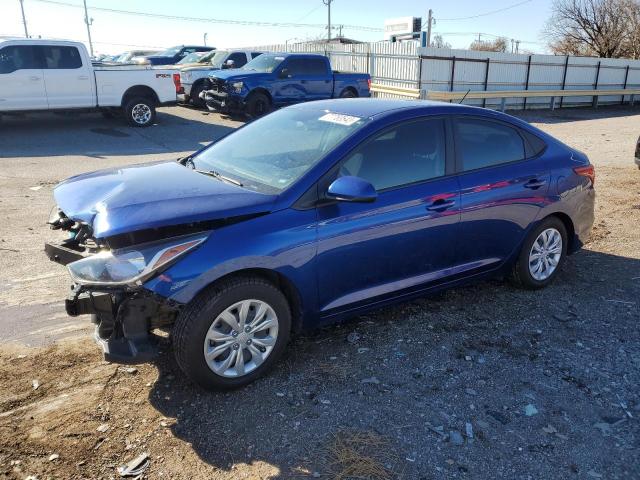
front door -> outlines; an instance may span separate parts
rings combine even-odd
[[[9,45],[0,49],[0,111],[44,110],[48,108],[41,57],[37,46]]]
[[[456,177],[447,175],[452,169],[452,162],[447,162],[447,140],[445,120],[437,118],[425,118],[396,125],[366,141],[345,158],[335,170],[335,175],[358,176],[370,182],[378,191],[378,198],[373,203],[358,203],[338,202],[318,208],[318,247],[317,262],[319,301],[322,314],[328,316],[424,287],[449,275],[457,262],[455,245],[459,219],[459,189]],[[326,188],[321,182],[320,189]]]
[[[84,65],[78,48],[73,46],[52,45],[41,47],[44,59],[44,76],[49,106],[50,109],[81,108],[95,107],[94,86],[93,72],[88,65]]]

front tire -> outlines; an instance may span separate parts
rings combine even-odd
[[[257,92],[250,95],[246,103],[246,111],[248,115],[252,118],[257,118],[267,114],[271,111],[272,106],[271,101],[268,96],[262,93]]]
[[[131,99],[127,102],[124,109],[127,120],[130,125],[136,127],[148,127],[154,123],[156,116],[155,102],[149,98],[139,97]]]
[[[513,278],[516,284],[527,289],[539,289],[547,286],[554,280],[566,258],[568,241],[566,228],[562,221],[556,217],[548,217],[527,235],[513,271]]]
[[[291,326],[291,311],[285,296],[275,285],[259,277],[239,277],[224,281],[206,290],[189,303],[179,316],[173,328],[173,345],[176,361],[188,378],[207,390],[228,390],[245,386],[265,374],[277,361],[283,353],[289,338]]]

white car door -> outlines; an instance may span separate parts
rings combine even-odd
[[[46,110],[48,106],[44,82],[41,58],[39,54],[38,47],[26,45],[8,45],[0,48],[0,111],[42,110]]]
[[[46,45],[41,47],[43,52],[44,62],[44,78],[48,101],[50,109],[57,109],[95,107],[93,88],[93,72],[89,65],[85,65],[77,47],[61,45]]]

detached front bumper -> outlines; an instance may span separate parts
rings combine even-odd
[[[207,107],[210,111],[214,111],[222,113],[241,112],[245,109],[245,101],[240,97],[223,92],[219,92],[211,90],[207,90],[200,93],[200,98],[205,101]]]
[[[134,289],[126,287],[90,287],[73,285],[70,296],[65,300],[66,311],[69,316],[92,315],[92,322],[96,325],[94,337],[102,349],[106,360],[116,363],[131,364],[145,363],[154,359],[158,353],[157,337],[150,332],[154,329],[170,326],[175,320],[180,306],[141,287]],[[46,243],[45,252],[50,259],[65,266],[88,255],[73,249],[69,245]]]

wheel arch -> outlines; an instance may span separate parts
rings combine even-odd
[[[294,283],[285,275],[278,271],[265,268],[247,268],[228,273],[218,278],[200,290],[203,291],[208,288],[214,287],[215,285],[236,277],[258,277],[266,280],[272,283],[281,290],[288,302],[291,309],[292,319],[291,327],[293,332],[298,332],[302,330],[303,318],[303,307],[301,295]]]
[[[262,87],[259,87],[252,89],[249,93],[246,98],[247,102],[251,96],[255,94],[260,93],[266,95],[273,106],[273,98],[270,92],[266,89]]]
[[[575,242],[575,229],[574,224],[570,216],[563,212],[554,212],[541,219],[542,222],[548,218],[554,217],[557,218],[562,222],[565,227],[567,234],[567,253],[569,254],[574,253],[576,249]]]
[[[342,96],[345,92],[349,91],[349,92],[353,93],[356,98],[360,96],[359,95],[358,92],[356,88],[352,86],[348,86],[344,88],[343,88],[339,95]]]
[[[137,85],[131,87],[125,91],[122,97],[121,106],[123,107],[132,99],[138,97],[146,98],[152,100],[156,106],[160,103],[158,96],[154,89],[146,85]]]

